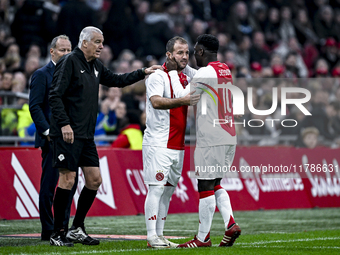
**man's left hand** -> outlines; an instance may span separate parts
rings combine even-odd
[[[147,75],[148,75],[155,72],[155,70],[160,69],[158,70],[163,70],[162,66],[160,65],[151,65],[153,66],[149,67],[144,70],[146,76]]]

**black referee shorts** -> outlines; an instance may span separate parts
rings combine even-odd
[[[93,139],[75,139],[73,144],[65,142],[62,137],[54,137],[50,140],[53,153],[53,167],[58,168],[63,168],[67,169],[71,171],[78,171],[78,167],[99,167],[99,159],[95,143]]]

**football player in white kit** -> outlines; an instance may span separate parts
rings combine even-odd
[[[156,72],[150,75],[146,81],[146,93],[147,97],[146,108],[146,128],[143,139],[143,165],[144,181],[148,186],[148,193],[145,202],[145,217],[147,232],[148,247],[157,248],[162,248],[177,247],[178,244],[168,241],[163,235],[164,226],[168,211],[170,199],[176,187],[182,172],[184,153],[184,138],[186,126],[187,110],[188,105],[198,103],[200,95],[193,96],[189,92],[181,98],[175,98],[166,65],[165,63],[163,66],[164,71],[157,70]],[[175,74],[178,78],[179,84],[184,88],[189,82],[188,77],[181,72],[187,65],[189,58],[189,54],[188,43],[182,37],[174,37],[167,42],[166,49],[166,56],[173,58],[177,62]]]
[[[235,223],[229,196],[225,189],[220,185],[221,178],[225,177],[225,172],[221,171],[208,172],[209,167],[215,166],[215,169],[226,170],[230,169],[234,157],[236,145],[236,137],[235,126],[230,123],[234,121],[232,101],[230,90],[228,90],[228,84],[232,82],[231,72],[226,64],[217,61],[217,53],[219,46],[219,41],[215,36],[206,34],[198,37],[194,49],[194,53],[196,60],[198,66],[202,67],[197,71],[188,67],[183,71],[193,76],[191,83],[184,89],[180,84],[176,71],[169,71],[176,69],[176,63],[170,57],[167,62],[169,73],[173,87],[175,96],[180,97],[187,94],[190,90],[190,86],[195,87],[195,94],[201,94],[201,100],[197,103],[196,126],[196,147],[194,155],[195,167],[195,173],[198,179],[198,189],[200,197],[199,204],[199,230],[197,235],[190,241],[178,246],[180,248],[208,247],[212,245],[210,238],[210,231],[213,215],[217,206],[224,220],[225,228],[225,234],[219,246],[232,246],[235,240],[241,233],[240,227]],[[216,87],[218,84],[223,86]],[[200,171],[201,168],[204,172]]]

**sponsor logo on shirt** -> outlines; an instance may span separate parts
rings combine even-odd
[[[231,74],[230,70],[228,69],[223,69],[221,70],[222,69],[218,70],[220,76],[230,76]]]

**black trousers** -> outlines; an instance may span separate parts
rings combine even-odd
[[[50,232],[54,230],[54,227],[52,209],[53,202],[55,190],[58,182],[59,176],[59,172],[57,168],[52,168],[52,150],[49,142],[46,141],[45,145],[41,148],[42,150],[42,172],[40,185],[39,200],[39,204],[40,218],[42,229],[42,233],[46,232]],[[65,217],[64,226],[68,226],[70,215],[71,206],[74,194],[76,190],[78,181],[78,171],[76,175],[75,183],[71,191],[71,194],[67,208],[65,212]]]

